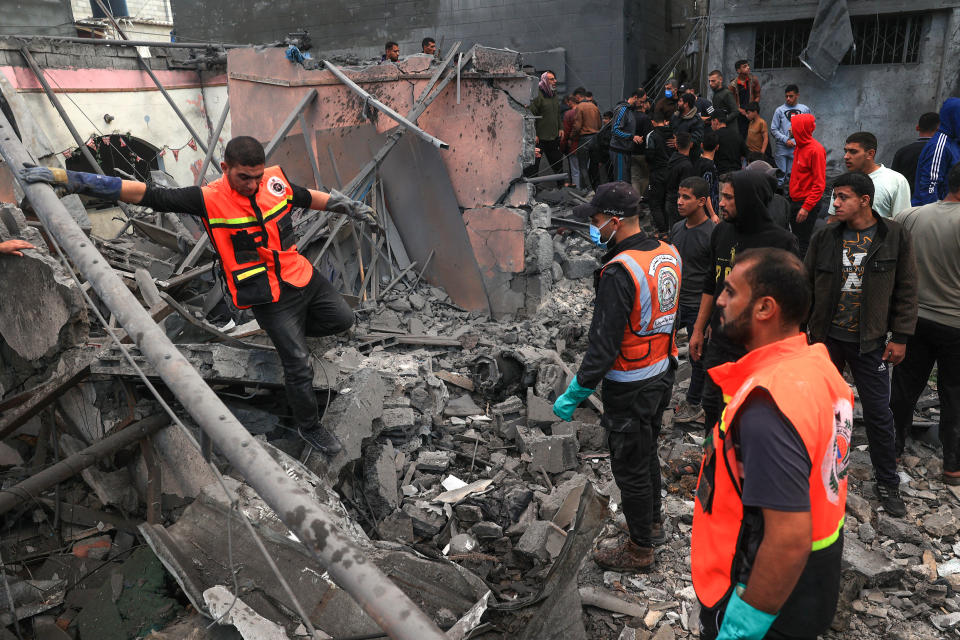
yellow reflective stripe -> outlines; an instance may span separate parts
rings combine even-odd
[[[258,273],[267,271],[265,266],[260,266],[245,272],[236,274],[236,278],[239,282],[243,280]]]
[[[271,216],[277,213],[283,209],[292,202],[292,196],[289,196],[287,199],[282,201],[274,207],[267,211],[263,214],[264,220]]]
[[[816,551],[824,549],[830,546],[838,540],[840,534],[840,530],[843,526],[845,521],[845,515],[842,516],[836,529],[832,534],[822,539],[813,541],[812,546],[812,551]]]
[[[257,222],[257,218],[254,216],[247,216],[249,217],[235,218],[208,218],[208,223],[212,224],[242,225]]]

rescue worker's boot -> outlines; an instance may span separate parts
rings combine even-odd
[[[300,434],[303,440],[310,446],[322,453],[330,457],[334,456],[342,450],[342,446],[335,436],[322,426],[317,426],[316,428],[308,430],[301,430]]]
[[[663,544],[667,542],[669,538],[668,534],[662,522],[656,519],[651,525],[650,539],[652,544],[657,545]],[[630,531],[625,519],[621,514],[615,521],[616,527],[621,531],[629,535]]]
[[[648,571],[653,568],[655,561],[654,551],[652,547],[641,547],[628,538],[624,542],[615,547],[595,550],[593,556],[595,563],[604,569],[620,571],[643,572]]]

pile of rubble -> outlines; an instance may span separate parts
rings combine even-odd
[[[343,189],[374,204],[384,221],[379,231],[330,216],[297,214],[298,247],[354,306],[358,322],[347,335],[310,341],[323,424],[344,446],[333,459],[310,450],[291,426],[279,357],[250,314],[231,307],[197,222],[135,207],[115,208],[69,196],[62,200],[102,255],[195,369],[284,472],[276,479],[321,505],[327,518],[451,638],[664,640],[697,636],[698,605],[689,574],[690,530],[703,424],[674,424],[668,411],[658,450],[664,471],[664,515],[668,541],[657,550],[657,570],[640,575],[601,571],[589,558],[592,549],[624,535],[617,525],[620,497],[612,478],[597,398],[578,408],[571,423],[558,422],[551,410],[586,348],[597,254],[568,212],[585,194],[541,191],[538,205],[531,184],[505,178],[479,196],[475,178],[444,167],[435,149],[393,134],[380,141],[397,161],[364,169]],[[88,283],[80,280],[27,206],[0,206],[0,239],[23,237],[39,249],[4,261],[0,279],[0,513],[5,514],[0,535],[0,638],[245,638],[380,637],[384,630],[309,555],[299,540],[177,403],[170,402],[184,428],[172,427],[164,406],[172,398],[154,369]],[[960,623],[959,491],[939,483],[939,458],[928,434],[911,443],[902,465],[908,517],[898,521],[876,511],[863,429],[858,429],[852,458],[841,605],[830,637],[915,639],[958,634]],[[504,52],[474,49],[471,85],[511,118],[520,80]],[[317,92],[305,96],[280,128],[267,151],[309,160],[318,187],[331,176],[321,176],[307,133],[285,136]],[[352,171],[367,161],[347,133],[320,130],[335,168]],[[403,71],[424,87],[417,111],[432,88],[452,81],[424,60]],[[327,71],[283,68],[286,75],[335,86]],[[674,398],[682,399],[691,373],[683,347]],[[243,50],[231,59],[259,71],[265,59]],[[418,198],[428,203],[427,224],[407,213]],[[926,422],[935,422],[935,402],[920,401]],[[430,184],[408,178],[430,164]],[[172,187],[169,177],[155,172],[152,180]],[[371,77],[400,71],[367,69]],[[459,205],[463,221],[448,213]]]

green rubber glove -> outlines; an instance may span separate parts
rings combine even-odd
[[[68,193],[80,193],[112,200],[119,199],[121,192],[122,180],[117,177],[45,167],[27,163],[19,173],[20,177],[26,182],[31,183],[42,182],[61,189]]]
[[[553,406],[553,412],[564,421],[570,422],[574,412],[578,405],[592,394],[594,390],[585,388],[579,384],[575,375],[567,389],[555,402]]]
[[[770,614],[759,610],[748,604],[740,598],[739,592],[742,586],[741,584],[733,593],[727,605],[722,626],[716,640],[762,640],[769,630],[778,614]]]

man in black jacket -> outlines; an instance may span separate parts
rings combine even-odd
[[[700,117],[696,106],[697,98],[692,94],[686,93],[681,96],[678,113],[674,115],[671,121],[671,125],[675,134],[684,132],[689,134],[693,143],[694,150],[698,151],[703,139],[704,131],[704,122]],[[695,157],[699,153],[694,153]]]
[[[693,360],[703,359],[705,369],[738,359],[747,353],[744,347],[734,343],[719,332],[720,312],[715,307],[715,301],[722,291],[725,279],[731,270],[737,253],[747,249],[766,247],[784,249],[798,254],[797,240],[793,234],[775,224],[769,217],[768,209],[773,192],[769,179],[762,173],[744,170],[725,175],[721,180],[720,205],[722,222],[715,228],[711,236],[711,260],[714,276],[705,280],[698,317],[689,342],[689,353]],[[719,418],[724,405],[720,389],[708,375],[705,384],[702,401],[705,417],[705,427],[708,433]],[[706,350],[704,349],[705,337],[709,329],[710,335]]]
[[[681,182],[686,178],[695,175],[693,165],[690,157],[693,144],[689,133],[682,132],[675,134],[676,149],[668,160],[665,182],[665,210],[666,226],[669,231],[679,219],[678,206],[678,189]]]
[[[652,118],[653,129],[644,137],[644,151],[649,171],[648,202],[654,225],[658,233],[665,233],[669,231],[666,215],[666,187],[669,159],[672,152],[667,143],[673,136],[669,121],[669,115],[657,111]]]
[[[940,124],[940,115],[934,111],[922,114],[916,127],[918,134],[917,140],[902,147],[896,152],[890,167],[906,177],[910,186],[911,197],[914,193],[916,173],[920,155],[927,142],[936,132]]]
[[[664,411],[670,399],[677,364],[674,338],[681,273],[680,258],[675,248],[645,234],[639,224],[639,196],[630,184],[618,182],[601,185],[590,204],[576,207],[574,216],[590,218],[591,235],[598,246],[611,247],[601,260],[602,266],[595,274],[596,297],[587,350],[578,372],[563,395],[554,403],[554,413],[569,422],[575,409],[603,380],[602,397],[604,411],[601,424],[607,430],[612,472],[622,496],[622,507],[630,537],[621,545],[596,551],[594,559],[602,567],[625,571],[646,571],[654,565],[654,545],[666,541],[661,514],[661,474],[656,445]]]
[[[908,338],[914,334],[918,313],[917,268],[909,234],[898,222],[878,216],[872,209],[874,185],[869,176],[856,171],[840,175],[834,182],[834,208],[838,223],[822,228],[812,239],[804,260],[813,289],[813,301],[808,327],[811,341],[825,343],[833,362],[841,372],[849,364],[859,394],[877,486],[877,493],[887,514],[896,517],[906,516],[906,509],[899,492],[899,478],[897,473],[894,419],[890,406],[889,365],[897,365],[904,359]],[[888,331],[893,336],[887,341]]]
[[[740,135],[738,128],[734,125],[728,125],[726,121],[727,112],[722,108],[714,107],[711,113],[711,126],[718,136],[719,143],[715,158],[715,162],[720,175],[742,169],[742,160],[749,153],[744,140]]]

